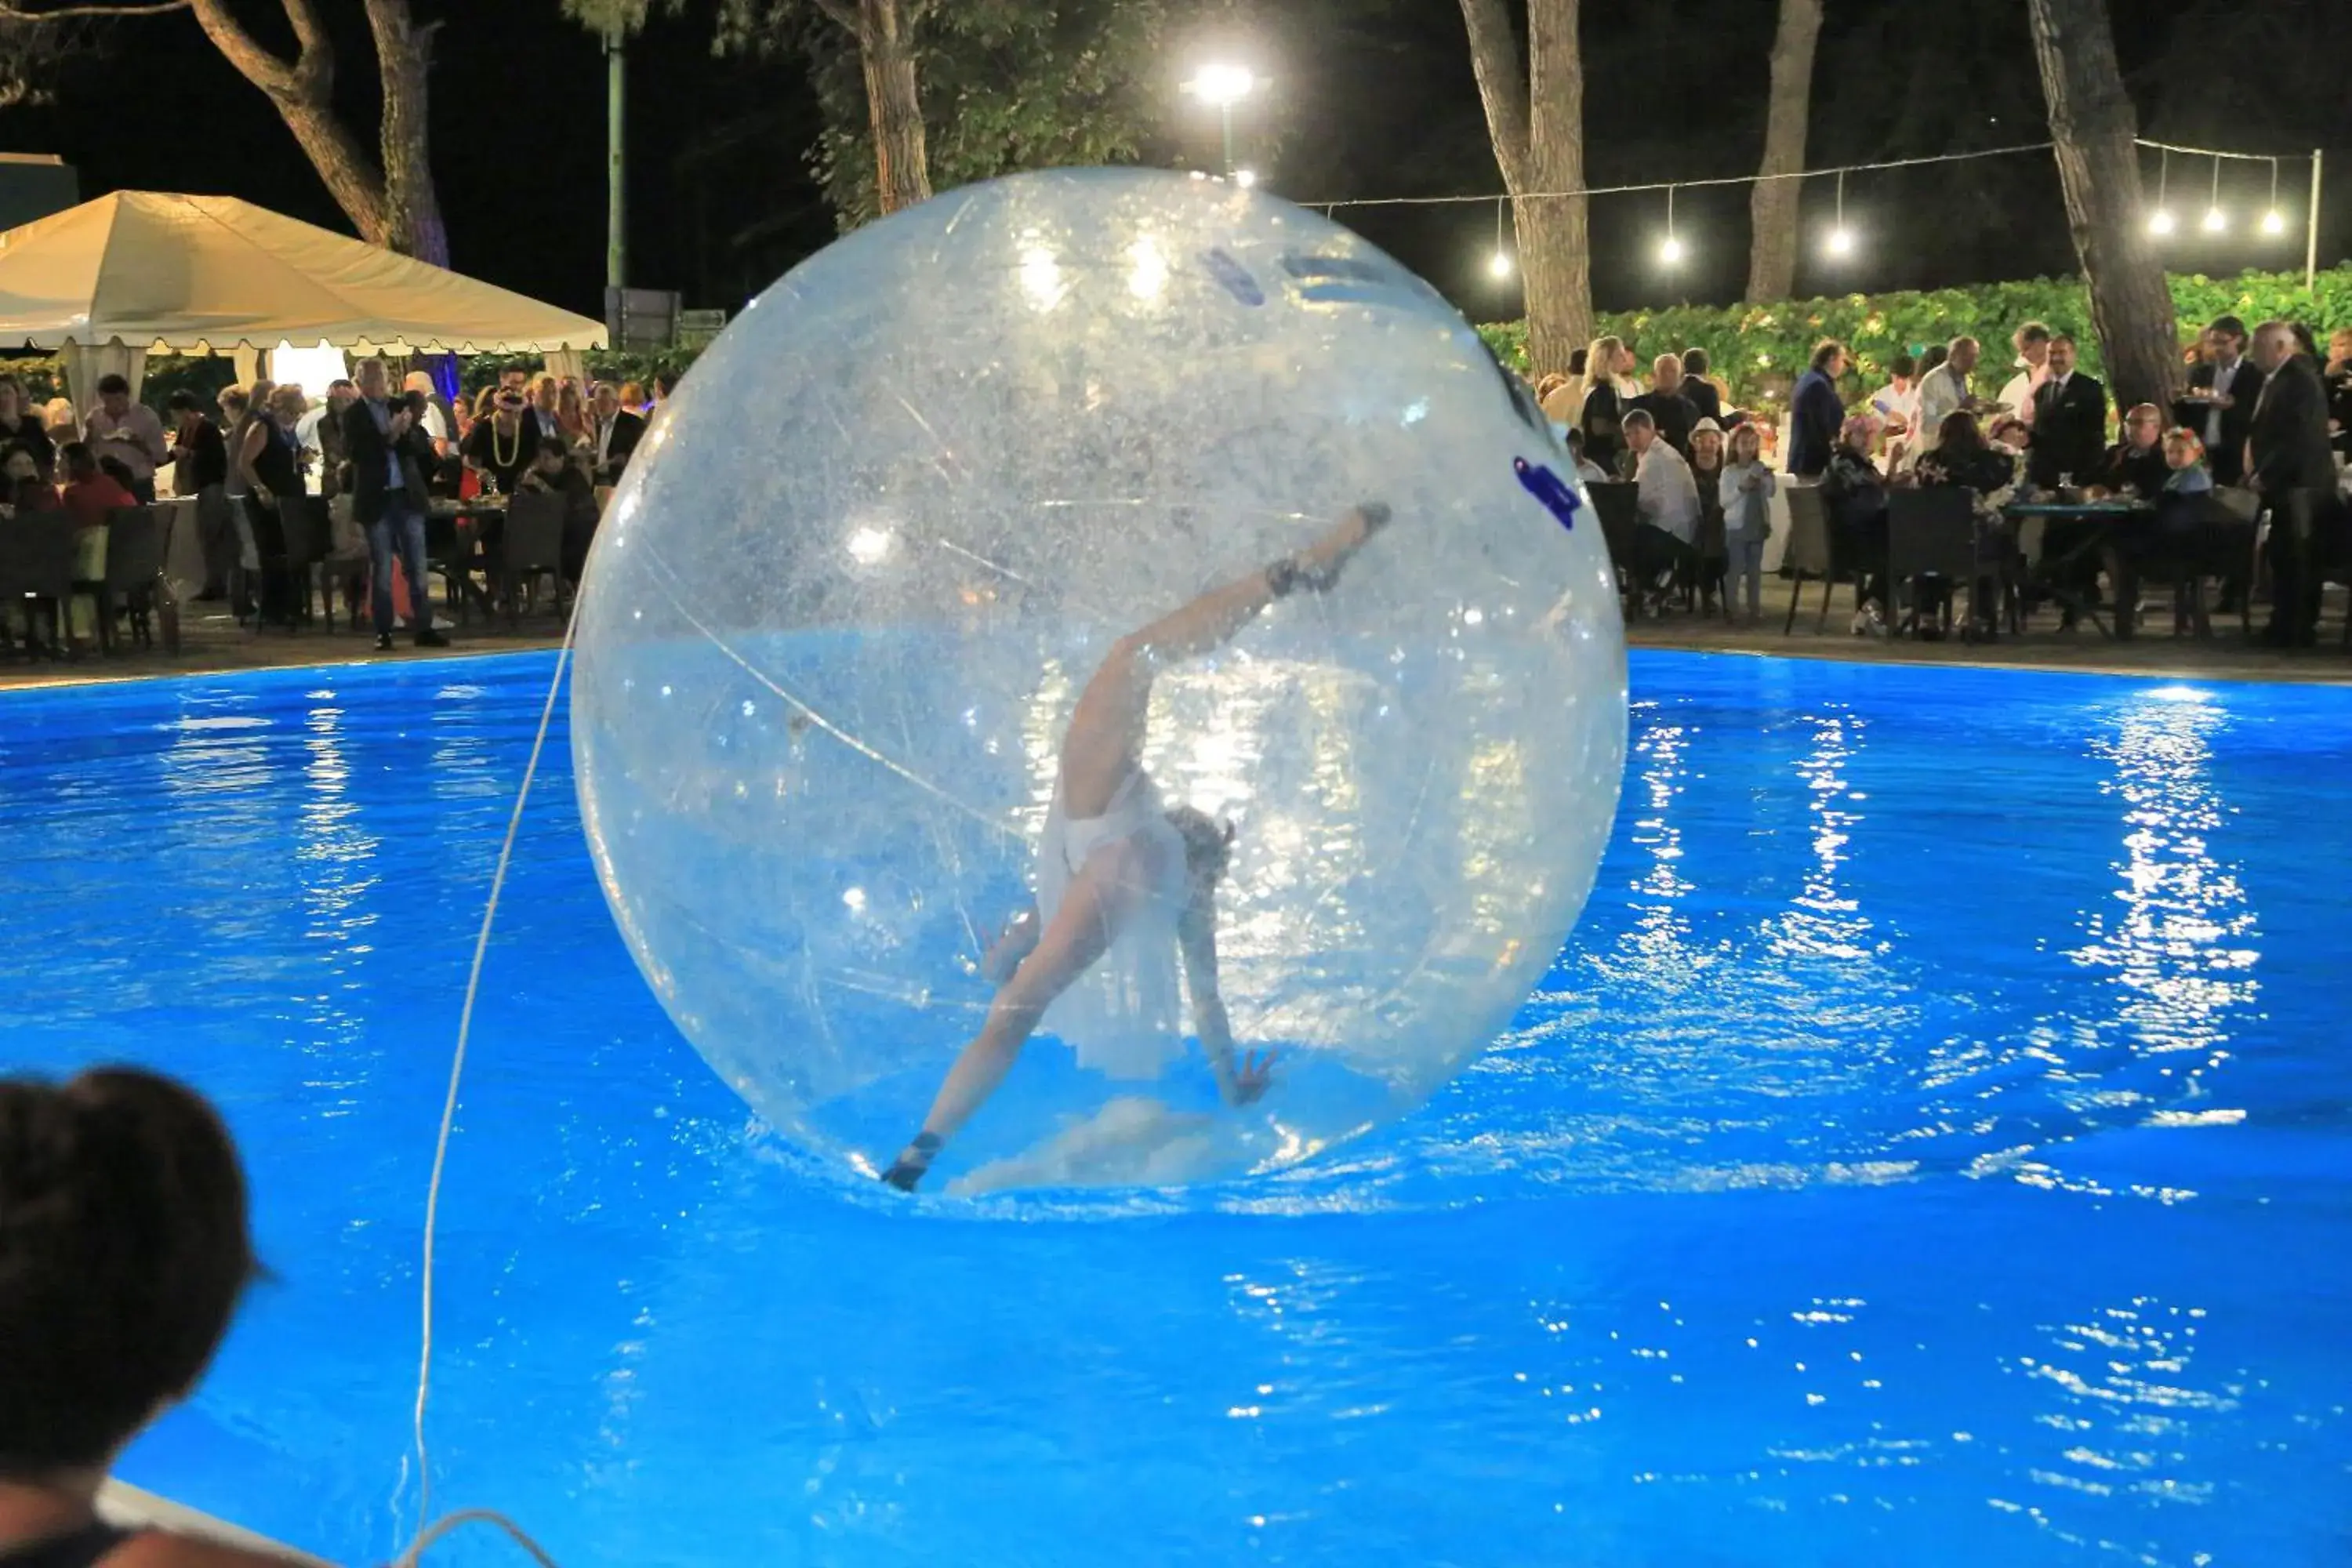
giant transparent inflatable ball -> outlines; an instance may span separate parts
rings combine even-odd
[[[572,696],[576,773],[588,838],[616,921],[655,994],[709,1064],[781,1133],[849,1179],[885,1171],[910,1138],[995,994],[981,963],[990,936],[1033,900],[1063,744],[1080,693],[1116,643],[1222,584],[1259,575],[1370,502],[1390,518],[1326,590],[1297,585],[1217,647],[1158,664],[1139,756],[1163,803],[1232,826],[1231,860],[1212,891],[1217,989],[1239,1052],[1275,1054],[1262,1096],[1229,1104],[1186,992],[1160,1048],[1096,1053],[1060,1032],[1060,1003],[930,1171],[926,1193],[1223,1181],[1292,1166],[1413,1109],[1494,1039],[1557,956],[1591,887],[1619,791],[1626,721],[1624,651],[1613,577],[1599,521],[1529,394],[1432,288],[1353,233],[1267,195],[1163,172],[1063,170],[960,189],[847,236],[777,282],[724,330],[656,419],[606,514],[585,576]]]

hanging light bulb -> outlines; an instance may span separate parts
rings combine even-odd
[[[2286,232],[2286,221],[2277,204],[2278,178],[2278,162],[2274,158],[2271,162],[2271,191],[2268,207],[2260,224],[2262,233],[2273,237]]]
[[[1666,234],[1657,251],[1661,263],[1670,268],[1679,265],[1685,258],[1685,251],[1675,230],[1674,205],[1675,188],[1670,184],[1666,192]]]
[[[2226,217],[2219,205],[2219,184],[2221,159],[2217,153],[2213,160],[2213,172],[2208,208],[2201,222],[2202,230],[2208,234],[2220,234],[2227,227]]]
[[[1836,182],[1836,212],[1833,226],[1824,238],[1824,249],[1830,257],[1843,258],[1852,255],[1855,245],[1854,236],[1845,224],[1843,207],[1844,172],[1839,171]]]
[[[2209,207],[2201,221],[2201,227],[2207,234],[2218,234],[2224,231],[2227,226],[2225,215],[2219,207]]]
[[[2168,150],[2160,152],[2159,189],[2157,205],[2148,219],[2147,227],[2150,234],[2158,237],[2172,235],[2175,227],[2174,218],[2167,204],[2167,190],[2168,183]]]
[[[1512,259],[1507,252],[1497,249],[1490,258],[1487,265],[1489,276],[1498,280],[1505,279],[1511,276],[1513,269]]]
[[[2164,237],[2171,235],[2175,229],[2175,220],[2168,209],[2159,208],[2151,215],[2148,223],[2148,231],[2152,236]]]

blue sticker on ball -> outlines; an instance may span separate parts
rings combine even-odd
[[[1514,458],[1514,468],[1521,485],[1559,520],[1564,528],[1573,529],[1575,517],[1582,505],[1577,492],[1547,466]]]
[[[1201,258],[1217,282],[1242,303],[1253,307],[1263,306],[1265,298],[1263,289],[1247,269],[1228,253],[1220,248],[1203,252]]]

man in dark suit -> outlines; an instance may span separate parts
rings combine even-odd
[[[594,441],[593,466],[595,484],[616,485],[646,428],[645,417],[620,405],[617,389],[610,383],[599,382],[593,393]]]
[[[1681,388],[1683,395],[1689,400],[1700,417],[1715,419],[1721,425],[1724,416],[1720,395],[1713,384],[1706,379],[1711,363],[1705,349],[1692,347],[1682,354],[1683,379]]]
[[[2105,448],[2106,395],[2103,384],[2075,369],[2076,345],[2070,336],[2053,337],[2048,347],[2047,377],[2033,395],[2032,433],[2027,474],[2034,485],[2044,489],[2058,488],[2063,478],[2087,483],[2103,467]]]
[[[2204,444],[2214,479],[2218,485],[2232,486],[2242,483],[2244,444],[2263,381],[2263,371],[2245,356],[2248,336],[2242,321],[2232,314],[2216,318],[2202,334],[2202,361],[2189,371],[2187,395],[2173,401],[2174,422],[2196,433]]]
[[[352,466],[354,518],[366,529],[372,561],[371,605],[379,651],[391,649],[395,621],[392,593],[392,563],[396,550],[407,578],[414,640],[421,647],[446,647],[448,639],[433,628],[425,560],[425,510],[427,496],[424,467],[433,459],[430,443],[404,405],[389,399],[389,378],[383,361],[373,358],[361,363],[356,377],[360,395],[343,413],[344,454]]]
[[[2332,506],[2336,480],[2327,428],[2326,393],[2315,362],[2299,352],[2292,328],[2283,321],[2263,322],[2254,334],[2250,356],[2264,378],[2247,433],[2250,464],[2244,479],[2263,498],[2271,516],[2270,551],[2274,616],[2263,638],[2276,647],[2308,647],[2315,643],[2321,590],[2315,538],[2321,521]]]

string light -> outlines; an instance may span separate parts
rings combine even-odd
[[[2221,164],[2221,157],[2217,154],[2213,161],[2213,173],[2208,209],[2203,217],[2201,226],[2207,234],[2219,234],[2226,228],[2226,216],[2219,205],[2218,191]]]
[[[1834,225],[1826,238],[1825,247],[1830,255],[1836,258],[1843,258],[1851,255],[1854,247],[1853,236],[1845,225],[1843,204],[1844,182],[1844,172],[1839,171],[1836,182],[1836,213]]]
[[[1660,261],[1667,267],[1671,268],[1680,265],[1686,252],[1675,229],[1674,208],[1675,185],[1669,184],[1666,188],[1666,234],[1658,252]]]
[[[2168,150],[2160,153],[2159,191],[2157,206],[2148,220],[2148,233],[2160,237],[2171,235],[2175,227],[2174,218],[2167,205],[2167,190],[2168,179]]]
[[[2264,235],[2275,237],[2285,233],[2286,222],[2277,205],[2278,175],[2278,159],[2271,159],[2271,192],[2266,212],[2261,222],[2260,228]]]
[[[1505,243],[1505,201],[1498,198],[1496,206],[1496,231],[1494,249],[1488,263],[1488,274],[1497,281],[1511,277],[1514,263]]]

